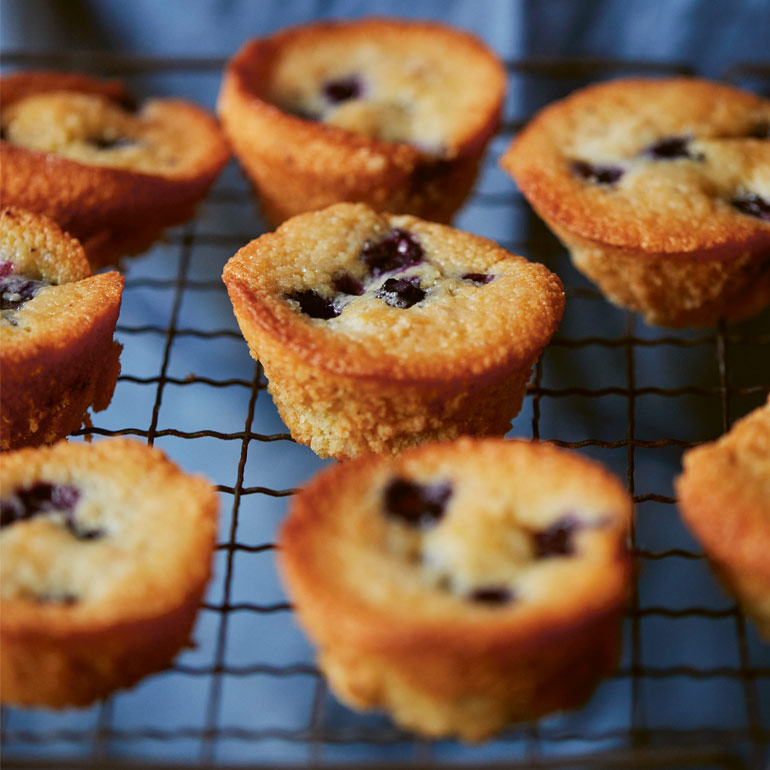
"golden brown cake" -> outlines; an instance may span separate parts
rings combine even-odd
[[[696,79],[621,79],[588,87],[542,110],[516,139],[501,160],[533,207],[568,248],[576,266],[594,281],[611,302],[640,312],[649,323],[670,326],[707,326],[722,318],[732,321],[758,313],[770,300],[770,101],[728,86]]]
[[[130,108],[128,95],[119,83],[98,81],[85,76],[46,72],[26,72],[0,78],[2,140],[0,144],[0,191],[4,203],[47,214],[82,242],[93,267],[115,262],[120,256],[145,250],[166,228],[189,219],[230,155],[216,122],[201,107],[179,100],[149,100],[138,112]]]
[[[54,442],[80,427],[89,408],[98,411],[105,409],[111,400],[120,369],[119,358],[121,347],[113,338],[121,303],[124,278],[114,271],[92,276],[88,262],[78,241],[65,233],[51,220],[40,215],[8,207],[0,210],[0,366],[2,382],[0,389],[0,449],[5,450]]]
[[[354,21],[326,21],[298,27],[247,43],[228,64],[217,109],[234,151],[258,191],[266,218],[273,226],[294,215],[342,201],[363,201],[380,211],[411,214],[447,224],[472,187],[484,149],[497,128],[506,85],[506,72],[493,53],[469,34],[437,23],[368,18]]]
[[[413,444],[467,434],[504,434],[519,411],[533,364],[552,336],[563,314],[564,296],[560,280],[543,266],[510,254],[487,239],[412,217],[379,214],[364,204],[343,203],[292,218],[277,230],[246,245],[227,263],[223,276],[242,332],[253,355],[264,367],[270,393],[293,437],[322,456],[351,457],[368,451],[393,453]]]
[[[0,532],[0,675],[2,704],[56,708],[83,706],[166,666],[188,639],[209,576],[216,532],[217,498],[214,488],[202,478],[186,475],[159,450],[134,441],[116,439],[87,444],[62,442],[52,447],[22,450],[0,456],[2,528]]]
[[[682,517],[693,534],[701,543],[712,565],[728,590],[736,596],[746,614],[754,620],[760,633],[770,642],[770,398],[767,403],[734,424],[731,430],[717,441],[709,443],[686,452],[683,458],[684,473],[677,479],[676,486]]]
[[[456,735],[471,742],[487,738],[510,721],[533,720],[553,711],[578,707],[587,700],[601,677],[611,672],[618,659],[621,615],[629,589],[631,566],[625,543],[633,505],[624,487],[597,463],[547,444],[464,437],[452,443],[425,445],[394,458],[372,455],[329,467],[297,495],[279,540],[279,566],[300,623],[319,648],[318,661],[334,692],[352,708],[384,708],[397,723],[426,736]]]

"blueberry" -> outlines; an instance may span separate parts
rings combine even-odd
[[[418,303],[425,298],[426,292],[413,282],[416,279],[403,279],[389,278],[383,284],[375,293],[375,297],[383,299],[389,306],[397,308],[406,309]]]
[[[474,589],[468,596],[471,601],[488,605],[501,605],[509,603],[515,599],[514,595],[508,588],[497,586],[485,586]]]
[[[451,483],[441,482],[430,485],[423,485],[401,478],[392,480],[384,491],[384,507],[387,515],[392,518],[398,519],[411,526],[423,529],[428,529],[438,524],[443,516],[446,504],[452,493]]]
[[[585,161],[577,160],[572,163],[571,168],[572,172],[576,175],[587,181],[604,185],[611,185],[618,181],[624,174],[624,169],[617,166],[593,164]]]
[[[0,310],[17,310],[24,304],[35,296],[44,287],[48,285],[46,282],[29,279],[19,275],[8,274],[0,278]]]
[[[74,516],[74,512],[80,498],[80,491],[75,487],[70,485],[39,482],[30,486],[18,489],[8,498],[0,503],[0,527],[5,527],[24,520],[33,518],[38,515],[56,512],[63,512],[65,525],[69,532],[79,539],[90,540],[102,537],[105,533],[99,529],[88,529],[81,527]]]
[[[770,122],[763,122],[754,126],[749,133],[749,137],[753,138],[762,139],[770,139]]]
[[[336,291],[342,294],[357,296],[363,295],[365,290],[363,285],[347,273],[333,278],[333,285]]]
[[[481,286],[487,284],[493,280],[494,280],[495,276],[493,275],[477,273],[466,273],[461,276],[462,280],[470,281],[476,285]]]
[[[327,82],[323,87],[323,94],[329,102],[338,103],[360,97],[363,91],[361,82],[355,75]]]
[[[334,304],[332,300],[323,297],[313,290],[309,289],[286,294],[286,297],[295,301],[300,305],[301,312],[313,318],[327,320],[335,317],[339,315],[340,311]]]
[[[96,136],[88,139],[88,143],[100,150],[104,150],[119,149],[136,145],[137,141],[123,137],[110,138],[101,136]]]
[[[770,221],[770,202],[757,194],[752,193],[748,193],[732,199],[732,205],[744,214],[758,218],[764,221]]]
[[[377,243],[366,243],[361,253],[361,258],[375,277],[387,272],[406,269],[423,261],[424,255],[422,247],[409,232],[399,229],[393,229],[387,238]]]
[[[703,160],[703,155],[692,155],[689,151],[688,145],[691,140],[690,136],[675,136],[664,138],[644,149],[641,154],[652,159],[669,160],[680,158],[689,158],[695,160]]]
[[[567,514],[546,529],[533,534],[536,558],[549,558],[549,557],[570,555],[574,553],[573,533],[584,524],[574,516]]]
[[[67,592],[61,593],[50,593],[39,595],[36,598],[39,603],[51,603],[67,605],[74,605],[79,601],[77,596]]]

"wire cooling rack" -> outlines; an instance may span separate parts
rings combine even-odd
[[[263,231],[247,183],[232,164],[191,223],[174,230],[144,256],[125,261],[127,279],[117,336],[124,346],[121,374],[112,404],[77,436],[131,435],[160,447],[187,469],[205,473],[217,484],[223,508],[214,577],[194,633],[195,647],[181,653],[171,667],[89,709],[58,713],[1,709],[3,757],[6,767],[265,767],[400,766],[614,768],[765,768],[770,740],[770,652],[712,576],[701,551],[678,519],[672,485],[684,449],[721,435],[735,419],[761,403],[770,389],[770,312],[738,325],[698,331],[672,331],[649,327],[631,313],[614,308],[573,268],[562,249],[495,163],[512,136],[540,106],[590,81],[626,74],[693,74],[686,64],[669,62],[525,60],[509,62],[509,104],[503,129],[492,145],[476,191],[455,222],[555,269],[567,286],[567,310],[561,328],[538,362],[524,407],[510,435],[545,439],[599,459],[626,480],[638,513],[631,542],[640,567],[626,622],[621,665],[583,709],[510,729],[483,747],[421,740],[394,728],[385,716],[353,713],[336,702],[313,663],[313,649],[294,625],[291,610],[276,578],[273,560],[275,533],[292,491],[325,463],[291,440],[273,408],[261,370],[248,356],[219,276],[224,263],[239,247]],[[123,76],[141,94],[180,93],[212,106],[224,60],[5,52],[2,63],[15,67],[52,67]],[[722,75],[726,81],[768,94],[770,65],[735,64]]]

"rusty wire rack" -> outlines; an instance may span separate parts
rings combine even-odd
[[[717,585],[698,546],[678,520],[672,484],[683,450],[722,434],[734,420],[760,404],[770,390],[770,313],[737,325],[697,331],[674,331],[648,327],[632,313],[613,308],[570,264],[566,254],[495,164],[501,150],[538,107],[588,82],[622,74],[693,74],[687,64],[672,62],[544,59],[510,61],[510,107],[475,191],[455,224],[499,241],[506,248],[546,263],[564,279],[569,302],[562,326],[540,360],[512,435],[548,440],[599,459],[626,480],[638,510],[631,545],[640,567],[625,625],[625,647],[620,666],[582,710],[512,728],[485,746],[469,747],[450,741],[425,741],[398,730],[384,716],[355,714],[336,702],[314,664],[312,649],[296,628],[273,567],[274,534],[292,491],[324,464],[289,438],[272,405],[260,367],[252,362],[232,316],[219,275],[226,259],[265,228],[255,214],[251,192],[234,165],[228,168],[192,223],[174,230],[145,256],[125,262],[127,280],[117,338],[124,344],[123,368],[112,405],[78,436],[132,435],[159,446],[186,468],[207,473],[218,485],[223,513],[213,581],[194,633],[196,648],[183,652],[169,669],[89,709],[59,713],[2,708],[0,730],[6,767],[331,767],[367,764],[372,767],[746,768],[765,770],[770,742],[770,647],[761,644],[735,603]],[[31,54],[17,50],[1,55],[4,66],[72,69],[121,76],[148,94],[158,78],[171,77],[175,88],[212,106],[223,59],[141,57],[118,54]],[[770,90],[770,64],[735,64],[722,75],[726,81],[766,93]]]

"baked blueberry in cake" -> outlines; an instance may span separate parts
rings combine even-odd
[[[560,280],[543,266],[513,255],[486,239],[413,217],[381,214],[364,204],[343,203],[292,218],[275,231],[248,244],[227,263],[223,275],[239,325],[253,356],[263,364],[273,398],[293,437],[322,456],[349,457],[369,451],[391,452],[432,439],[448,439],[463,434],[505,434],[520,408],[532,366],[556,329],[563,313],[564,297]]]
[[[427,736],[455,735],[474,742],[488,737],[509,722],[536,719],[550,712],[581,706],[617,662],[621,616],[629,589],[631,567],[625,544],[632,511],[632,502],[622,484],[597,463],[547,444],[463,437],[456,441],[413,448],[394,458],[371,455],[328,467],[297,495],[279,539],[279,568],[301,625],[318,647],[318,662],[333,691],[354,709],[383,708],[399,724]]]
[[[137,109],[120,83],[64,73],[24,72],[0,78],[2,140],[0,144],[0,182],[3,202],[47,215],[82,242],[93,267],[107,264],[126,254],[144,251],[164,229],[189,219],[228,158],[229,150],[215,121],[201,107],[173,99],[151,100]]]
[[[448,223],[469,192],[486,145],[497,129],[506,83],[504,67],[490,50],[467,33],[436,23],[377,18],[350,21],[325,21],[294,28],[246,44],[231,60],[226,70],[217,110],[235,152],[258,192],[264,213],[273,225],[301,212],[318,209],[340,201],[362,201],[381,211],[412,214],[435,221]]]
[[[694,536],[700,541],[714,569],[728,590],[735,595],[744,610],[755,622],[760,633],[770,642],[770,475],[770,398],[766,404],[756,409],[740,420],[720,439],[687,451],[683,457],[683,471],[676,484],[681,515]]]
[[[757,313],[770,302],[770,145],[766,128],[770,123],[770,101],[747,92],[699,79],[677,78],[669,79],[623,79],[590,86],[542,110],[514,141],[501,160],[533,207],[569,249],[574,263],[616,304],[639,311],[649,323],[670,326],[708,326],[723,318],[734,321]]]
[[[19,706],[57,708],[85,705],[164,667],[187,642],[210,572],[216,531],[217,497],[214,488],[202,478],[185,474],[159,450],[134,441],[116,439],[87,444],[61,442],[51,447],[21,450],[0,455],[0,659],[1,703]]]
[[[106,408],[112,397],[120,367],[119,358],[121,347],[113,339],[121,302],[123,279],[116,271],[92,275],[81,245],[46,217],[10,207],[0,209],[0,367],[3,371],[0,392],[0,449],[5,450],[54,442],[80,427],[89,408],[98,411]]]

